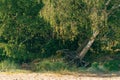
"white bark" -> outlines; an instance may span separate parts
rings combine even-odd
[[[81,61],[83,59],[85,55],[88,51],[94,42],[96,38],[99,33],[99,31],[96,31],[88,42],[87,44],[79,54],[79,57]]]

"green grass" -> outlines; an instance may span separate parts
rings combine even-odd
[[[88,70],[87,69],[83,67],[77,67],[74,65],[69,65],[62,60],[54,61],[53,61],[49,59],[44,59],[46,60],[43,60],[39,62],[34,64],[32,62],[31,67],[32,65],[31,70],[34,72],[49,72],[60,73],[65,74],[78,73],[82,73],[80,72],[84,73]]]
[[[19,65],[17,64],[13,61],[8,60],[4,60],[0,62],[0,71],[3,72],[11,71],[19,69]]]
[[[67,69],[68,69],[68,65],[61,61],[56,61],[56,62],[48,60],[44,60],[40,62],[39,62],[36,64],[31,64],[32,68],[31,67],[32,70],[37,72],[44,71],[61,71],[62,70],[63,71]]]
[[[96,62],[92,63],[91,67],[87,69],[87,71],[92,72],[97,72],[98,73],[99,72],[108,73],[120,71],[120,65],[119,67],[120,63],[119,60],[111,60],[109,61],[103,62],[99,63],[101,62]]]
[[[117,71],[120,71],[120,67],[119,66],[120,62],[116,60],[114,60],[103,62],[102,63],[96,62],[92,63],[91,67],[86,68],[84,67],[77,67],[74,65],[69,65],[62,60],[57,60],[46,59],[42,60],[37,60],[37,62],[32,63],[32,62],[28,64],[30,68],[29,70],[23,69],[19,66],[23,66],[19,64],[18,64],[13,61],[8,60],[4,60],[0,62],[0,71],[3,72],[11,72],[9,71],[14,72],[50,72],[66,74],[73,73],[96,73],[96,74],[99,73],[109,73]]]
[[[21,65],[16,63],[13,61],[6,59],[8,60],[4,60],[0,62],[0,71],[3,72],[53,72],[62,73],[66,73],[79,72],[77,71],[83,72],[84,71],[83,68],[76,68],[78,67],[71,65],[72,66],[67,66],[69,65],[64,62],[65,61],[60,60],[56,61],[48,59],[41,60],[36,63],[32,63],[32,62],[28,64],[30,67],[30,69],[29,70],[23,69],[21,68],[22,64]]]

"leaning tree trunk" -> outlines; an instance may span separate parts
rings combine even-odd
[[[57,54],[63,54],[65,57],[65,61],[67,61],[71,66],[73,63],[76,64],[78,66],[86,66],[90,64],[88,63],[86,63],[86,62],[82,60],[90,48],[91,46],[94,42],[96,38],[99,33],[99,31],[95,31],[97,32],[93,33],[92,37],[90,39],[86,39],[82,45],[75,51],[69,51],[69,49],[64,49],[56,51]]]
[[[97,32],[93,33],[93,35],[86,45],[85,46],[78,54],[78,57],[80,58],[81,62],[82,60],[85,56],[88,51],[94,42],[96,38],[99,33],[99,31],[95,31]]]

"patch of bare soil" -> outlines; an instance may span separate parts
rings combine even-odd
[[[97,75],[97,76],[93,74],[92,75],[86,74],[63,74],[65,75],[61,74],[49,73],[0,73],[0,80],[120,80],[120,76],[108,75],[104,76],[106,75],[100,76],[102,75]]]

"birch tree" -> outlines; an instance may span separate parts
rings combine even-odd
[[[120,26],[118,26],[119,22],[119,19],[114,23],[111,22],[110,18],[114,16],[116,16],[118,19],[120,16],[120,15],[119,15],[115,13],[117,11],[119,14],[120,1],[118,0],[82,0],[47,0],[48,1],[44,0],[42,1],[46,4],[45,6],[40,14],[48,21],[49,21],[54,28],[54,31],[57,35],[58,36],[64,39],[69,39],[73,40],[77,37],[79,37],[82,42],[79,47],[76,50],[77,54],[78,53],[77,57],[79,57],[81,61],[82,61],[88,51],[89,50],[96,39],[99,38],[99,35],[105,35],[100,37],[100,38],[104,37],[110,31],[109,26],[111,26],[117,28]],[[86,43],[82,46],[82,49],[81,47],[82,43]],[[110,23],[114,24],[114,26],[111,25]],[[116,23],[116,27],[115,26]]]

